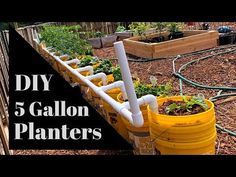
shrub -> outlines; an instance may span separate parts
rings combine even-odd
[[[92,47],[88,44],[86,40],[80,39],[78,31],[81,27],[79,25],[73,26],[57,26],[51,25],[53,26],[44,26],[40,34],[40,40],[41,42],[45,42],[47,46],[51,46],[57,50],[64,54],[67,54],[72,56],[77,57],[77,55],[91,54],[92,52]]]

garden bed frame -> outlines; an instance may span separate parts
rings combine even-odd
[[[145,37],[137,36],[126,39],[123,40],[126,52],[133,55],[138,57],[149,58],[160,58],[172,56],[180,54],[183,54],[205,49],[212,48],[217,46],[219,41],[219,33],[216,31],[196,30],[192,30],[194,31],[183,31],[185,37],[177,39],[169,40],[168,39],[169,32],[162,32],[161,35],[165,37],[165,41],[158,43],[147,43],[139,41],[139,40],[143,38]],[[146,36],[147,38],[148,39],[160,36],[160,34],[158,33],[154,33]]]

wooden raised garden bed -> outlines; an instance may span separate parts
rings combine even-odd
[[[168,39],[169,32],[164,32],[160,34],[165,37],[163,42],[153,43],[148,43],[140,41],[138,41],[145,38],[143,37],[137,36],[126,39],[123,40],[126,52],[133,55],[138,57],[149,58],[159,58],[172,56],[180,54],[188,53],[196,51],[210,48],[215,47],[218,45],[219,37],[219,33],[216,31],[194,30],[195,31],[183,31],[184,34],[182,38],[175,39],[169,40]],[[147,39],[151,39],[160,36],[159,32],[154,34],[146,35]]]

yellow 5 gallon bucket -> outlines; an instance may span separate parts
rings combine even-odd
[[[105,116],[105,112],[103,108],[102,107],[102,102],[101,97],[96,94],[93,90],[89,88],[88,94],[89,96],[89,101],[92,106],[103,116]],[[107,75],[107,82],[109,83],[114,81],[113,75],[111,74],[109,75]],[[99,86],[99,84],[101,81],[100,77],[99,79],[95,79],[91,80],[96,86]]]
[[[100,110],[100,106],[99,99],[100,101],[100,96],[97,95],[93,90],[89,88],[88,91],[89,98],[89,102],[97,111]],[[94,85],[98,86],[98,84],[101,80],[100,77],[99,79],[95,79],[91,80]],[[100,114],[100,111],[99,112]]]
[[[70,75],[72,74],[70,70],[69,70],[64,66],[60,63],[56,61],[55,64],[57,64],[59,74],[64,78],[67,82],[72,83],[72,81]]]
[[[118,112],[115,111],[110,104],[109,105],[106,101],[102,100],[102,104],[104,112],[104,117],[111,126],[127,141],[129,141],[129,137],[128,132],[122,120],[121,121],[121,117]],[[119,88],[116,88],[106,91],[107,94],[114,99],[117,100],[117,95],[121,93],[121,90]],[[99,82],[99,86],[102,86],[102,82]]]
[[[106,101],[102,100],[102,103],[104,111],[104,116],[105,116],[104,118],[110,123],[111,123],[111,119],[115,119],[117,116],[117,112],[112,108],[113,107],[109,105]],[[109,96],[115,100],[117,100],[118,93],[119,94],[121,93],[121,89],[119,88],[114,88],[112,89],[106,91],[106,92]],[[102,82],[103,81],[99,82],[98,86],[100,87],[102,86]],[[115,120],[113,121],[115,124]]]
[[[57,62],[54,57],[53,55],[48,52],[44,50],[41,50],[41,56],[42,54],[45,59],[54,69],[55,70],[58,72],[59,69],[58,68]]]
[[[211,154],[215,154],[215,145],[216,135],[215,118],[214,105],[210,100],[205,100],[209,106],[209,110],[201,113],[191,115],[183,116],[173,116],[153,113],[148,106],[148,114],[150,130],[151,139],[155,142],[155,147],[157,151],[161,154],[189,155]],[[178,101],[182,101],[182,96],[171,96],[173,97],[159,98],[158,103],[159,106],[168,100]]]
[[[43,49],[46,48],[46,44],[45,43],[41,43],[37,45],[38,52],[43,56],[45,57],[45,53]]]
[[[144,125],[141,127],[135,127],[128,122],[124,117],[121,117],[125,125],[128,130],[129,138],[130,143],[133,145],[134,149],[134,153],[138,155],[155,155],[156,153],[155,148],[150,136],[149,129],[149,123],[148,116],[147,105],[144,105],[140,107],[144,120]],[[123,102],[122,97],[122,93],[120,93],[117,98],[118,101],[122,103]]]

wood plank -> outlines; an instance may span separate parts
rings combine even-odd
[[[171,56],[175,55],[180,54],[188,53],[209,48],[216,47],[218,44],[219,35],[217,31],[211,31],[197,30],[195,31],[185,31],[187,36],[188,35],[192,34],[196,34],[197,35],[193,35],[182,38],[166,41],[160,43],[156,43],[148,44],[150,43],[139,42],[140,36],[136,37],[129,38],[124,40],[124,44],[126,52],[133,55],[146,58],[159,58]],[[160,35],[156,33],[154,34],[148,35],[148,38],[152,38]],[[166,37],[168,36],[168,32],[165,32],[161,34]]]
[[[3,84],[3,81],[1,81],[0,90],[1,96],[2,99],[3,97],[5,104],[6,102],[8,106],[8,90],[7,92],[5,84]],[[1,76],[1,80],[2,80],[2,78]]]
[[[29,27],[31,28],[26,28],[27,33],[29,41],[28,41],[33,48],[33,39],[31,29],[33,28]]]
[[[166,47],[164,47],[161,45],[157,45],[156,44],[155,49],[154,53],[155,52],[161,51],[166,50],[164,51],[168,50],[172,50],[174,48],[179,48],[186,47],[187,50],[188,48],[188,46],[192,44],[201,45],[205,43],[207,41],[214,41],[216,43],[213,47],[217,45],[217,38],[203,38],[201,39],[195,40],[191,40],[179,41],[176,43],[175,41],[175,45],[173,45],[170,43],[163,45]]]
[[[0,68],[1,66],[0,71],[0,79],[4,89],[7,94],[8,94],[9,90],[9,74],[6,67],[4,62],[3,61],[2,59],[0,62]]]
[[[0,120],[0,136],[3,146],[4,150],[6,155],[11,155],[12,153],[9,149],[9,144],[8,139],[6,134],[4,125],[3,124],[1,118]]]
[[[201,41],[207,39],[214,39],[219,38],[218,32],[208,32],[210,33],[206,33],[190,36],[186,37],[172,40],[166,41],[159,43],[156,44],[155,47],[159,46],[157,47],[160,49],[165,48],[163,49],[171,48],[172,46],[184,44],[190,43],[198,41]]]
[[[127,53],[142,57],[148,58],[152,58],[153,56],[153,47],[149,45],[144,45],[140,42],[131,41],[127,40],[124,40],[124,46]]]
[[[6,122],[3,123],[7,123],[5,124],[9,125],[8,114],[6,108],[7,110],[7,104],[5,100],[4,100],[2,96],[0,98],[0,103],[1,115],[0,119],[2,116],[2,120]]]
[[[153,56],[154,58],[158,58],[167,57],[173,56],[181,54],[190,53],[189,51],[193,52],[206,49],[212,48],[216,46],[217,46],[217,41],[210,40],[206,40],[201,43],[196,43],[198,42],[192,43],[188,43],[188,45],[181,45],[177,47],[171,48],[170,48],[167,50],[161,50],[155,49],[156,51]]]

